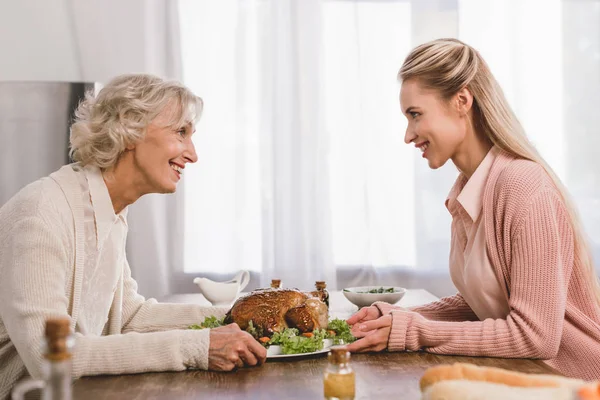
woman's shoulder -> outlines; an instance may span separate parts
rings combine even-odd
[[[540,163],[526,159],[518,158],[508,155],[501,155],[503,159],[495,172],[493,168],[490,175],[496,196],[507,192],[514,196],[522,196],[527,198],[541,192],[550,192],[559,193],[550,175]]]
[[[545,206],[558,207],[566,211],[566,205],[559,190],[550,175],[541,164],[533,161],[514,157],[507,154],[502,155],[498,165],[491,170],[486,190],[484,205],[497,218],[514,221],[519,221],[530,212],[532,206],[538,207],[541,203]]]
[[[57,222],[69,218],[71,214],[69,205],[63,191],[58,183],[53,179],[49,177],[44,177],[33,182],[25,186],[6,203],[0,209],[0,220],[4,224],[17,221],[29,217],[38,217],[50,223]]]

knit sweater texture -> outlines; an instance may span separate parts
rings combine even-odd
[[[85,375],[135,373],[155,371],[180,371],[189,368],[207,369],[208,365],[209,330],[187,330],[190,324],[201,322],[207,315],[223,316],[225,309],[187,304],[164,304],[152,299],[147,300],[137,292],[137,286],[126,260],[118,269],[118,280],[103,332],[85,335],[78,331],[78,317],[90,311],[83,308],[82,296],[90,295],[82,292],[84,261],[98,254],[85,254],[84,208],[86,199],[81,188],[79,172],[69,164],[56,172],[25,187],[0,209],[0,399],[7,398],[15,382],[25,376],[41,377],[42,358],[41,347],[46,319],[52,317],[69,317],[75,340],[75,348],[71,371],[75,378]],[[101,265],[97,268],[115,268]]]
[[[490,171],[483,195],[482,210],[485,227],[487,250],[496,275],[508,299],[510,311],[506,318],[479,320],[460,293],[429,304],[408,310],[382,303],[377,304],[382,313],[392,315],[392,328],[387,347],[392,351],[424,351],[438,354],[516,358],[542,359],[550,366],[566,376],[590,380],[600,379],[600,308],[591,289],[581,261],[574,249],[574,238],[571,221],[563,199],[549,176],[539,164],[514,157],[501,150]],[[453,246],[465,245],[457,242]]]

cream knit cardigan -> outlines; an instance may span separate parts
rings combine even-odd
[[[226,310],[189,304],[170,304],[158,303],[153,299],[146,300],[139,294],[127,263],[123,266],[106,325],[101,336],[85,336],[76,332],[78,316],[85,312],[81,307],[81,292],[85,253],[82,190],[75,170],[68,164],[56,172],[25,187],[0,209],[0,399],[6,398],[15,382],[25,374],[40,378],[42,359],[41,349],[45,320],[52,316],[71,317],[71,327],[75,332],[75,352],[72,369],[75,378],[85,375],[135,373],[154,371],[180,371],[189,368],[207,369],[208,365],[209,331],[185,330],[188,325],[199,322],[209,315],[222,316]]]

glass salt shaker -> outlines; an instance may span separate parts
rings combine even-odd
[[[327,400],[353,400],[355,397],[355,373],[350,364],[350,353],[345,346],[335,346],[330,348],[328,355],[328,364],[325,370],[323,379],[324,385],[324,398]]]

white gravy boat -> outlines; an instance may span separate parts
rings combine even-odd
[[[250,273],[246,270],[241,270],[231,281],[221,282],[216,282],[206,278],[197,277],[193,281],[200,289],[205,298],[215,306],[230,306],[232,302],[236,299],[239,294],[247,285],[250,279]]]

